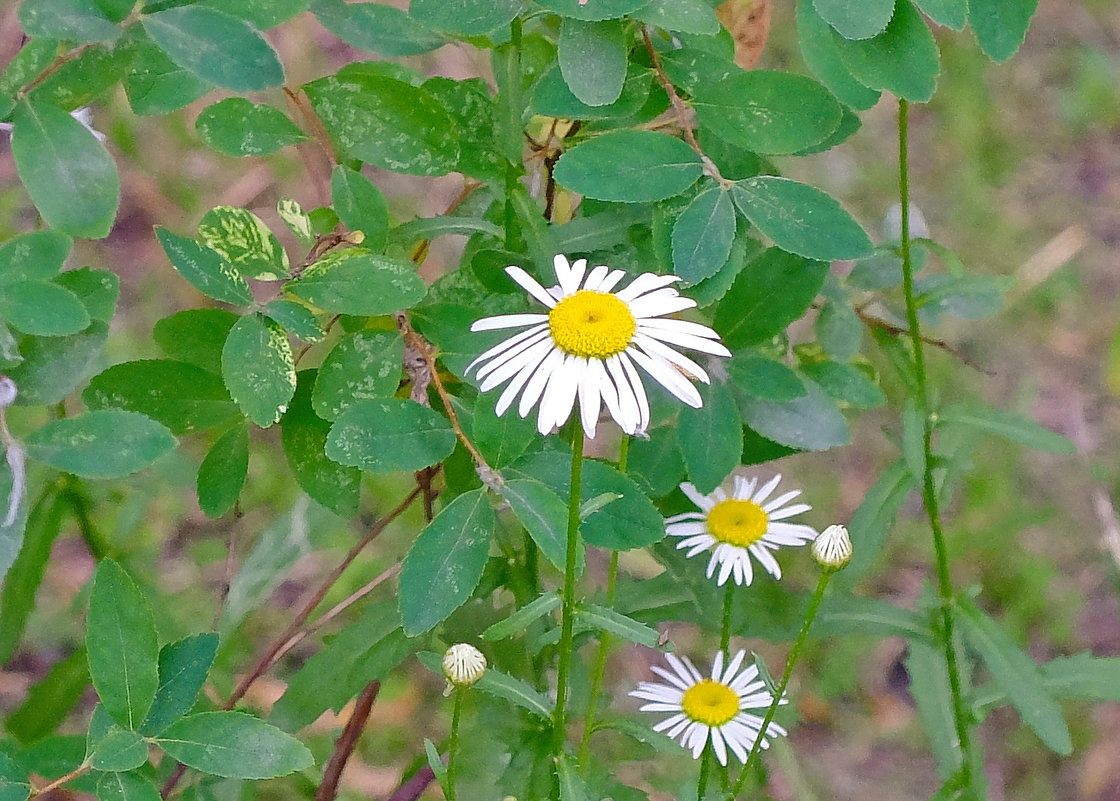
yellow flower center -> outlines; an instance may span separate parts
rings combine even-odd
[[[767,513],[757,504],[748,500],[727,499],[718,503],[708,513],[706,523],[708,532],[719,541],[740,547],[748,546],[760,539],[767,531],[769,520]]]
[[[735,692],[726,685],[710,679],[705,679],[685,691],[681,703],[683,712],[692,720],[714,727],[722,726],[732,720],[740,710],[739,698]]]
[[[564,353],[587,358],[605,359],[624,351],[629,344],[636,330],[636,320],[626,303],[612,294],[586,290],[581,290],[559,301],[549,313],[549,327],[553,341]]]

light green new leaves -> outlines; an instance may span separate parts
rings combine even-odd
[[[837,128],[841,119],[841,107],[824,87],[810,78],[780,71],[755,70],[749,72],[737,71],[719,81],[699,83],[695,89],[694,106],[701,126],[729,142],[762,154],[791,154],[822,142]]]
[[[195,125],[203,141],[215,150],[229,156],[258,156],[270,154],[284,147],[306,140],[307,136],[280,110],[264,104],[254,104],[245,98],[236,97],[223,100],[204,109],[197,118]]]
[[[309,767],[314,761],[310,751],[299,741],[277,728],[247,714],[225,711],[200,713],[183,717],[166,729],[155,741],[171,757],[189,766],[210,774],[231,778],[264,779],[285,775]]]
[[[117,410],[90,411],[79,416],[51,421],[26,437],[27,456],[58,469],[88,478],[120,478],[144,468],[174,448],[177,442],[167,428],[143,414]]]
[[[11,148],[20,180],[43,217],[50,226],[73,236],[88,238],[101,238],[107,236],[112,226],[120,200],[120,181],[115,164],[105,148],[89,130],[65,111],[55,106],[26,99],[18,102],[12,121]]]
[[[148,35],[172,61],[201,79],[235,92],[262,90],[280,85],[284,79],[283,68],[275,52],[258,31],[244,21],[212,8],[196,5],[171,8],[141,17],[141,23]]]
[[[968,16],[977,41],[981,48],[989,57],[998,62],[1004,61],[1011,57],[1023,43],[1028,27],[1038,5],[1038,0],[971,0],[968,4]]]
[[[151,610],[133,582],[120,566],[110,560],[104,560],[98,565],[90,598],[86,643],[91,679],[105,710],[114,721],[124,728],[135,729],[140,726],[152,705],[159,684],[157,636]]]
[[[251,313],[241,318],[230,331],[222,350],[222,375],[229,393],[248,418],[263,429],[279,421],[295,391],[296,379],[292,349],[285,332],[274,321]]]
[[[495,523],[495,516],[485,492],[479,488],[458,496],[422,531],[405,558],[400,577],[400,612],[405,633],[410,636],[421,634],[435,627],[470,597],[478,583],[487,560],[489,545]]]
[[[736,182],[730,191],[735,205],[747,220],[782,249],[808,258],[821,260],[856,259],[869,255],[872,250],[871,242],[861,227],[833,198],[814,187],[788,179],[774,176],[758,176]]]
[[[688,205],[674,223],[671,239],[674,272],[691,285],[715,274],[727,261],[735,237],[736,225],[734,205],[728,192],[713,184],[699,193]]]
[[[561,25],[557,48],[557,57],[561,74],[572,94],[584,104],[595,107],[607,105],[619,99],[627,75],[627,41],[622,21],[587,22],[573,19],[563,19]]]
[[[679,194],[693,184],[702,173],[702,166],[698,155],[683,141],[663,134],[645,131],[618,131],[599,136],[566,152],[557,162],[553,177],[562,185],[587,197],[614,202],[635,203],[661,200]]]
[[[1004,629],[980,610],[969,598],[958,598],[957,615],[964,635],[983,660],[995,681],[1002,687],[1026,724],[1032,728],[1052,751],[1068,755],[1072,750],[1072,743],[1059,706],[1044,685],[1042,676],[1035,662],[1015,644]]]
[[[156,236],[175,269],[190,283],[202,293],[217,300],[240,306],[248,306],[253,298],[246,280],[230,263],[214,250],[187,237],[180,236],[160,227],[156,227]]]
[[[411,263],[375,254],[360,247],[333,251],[305,270],[300,277],[285,284],[283,289],[328,312],[369,316],[385,314],[412,306],[421,300],[426,293],[426,287]]]
[[[343,465],[356,466],[375,473],[418,470],[441,461],[451,453],[455,444],[455,436],[446,418],[431,409],[407,399],[386,398],[360,401],[351,405],[339,414],[327,438],[326,452],[329,457]]]

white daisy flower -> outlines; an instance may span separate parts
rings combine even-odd
[[[442,668],[445,676],[451,685],[462,687],[470,686],[483,677],[487,667],[487,661],[484,655],[475,647],[466,643],[454,644],[447,649],[442,660]]]
[[[839,570],[850,562],[853,552],[852,542],[846,527],[839,525],[830,525],[812,542],[811,553],[820,566],[827,570]]]
[[[738,672],[746,653],[740,649],[724,670],[722,651],[716,655],[710,678],[704,678],[688,658],[665,654],[672,671],[655,665],[650,669],[669,683],[643,682],[628,695],[652,702],[641,706],[641,711],[673,713],[652,728],[679,741],[683,747],[691,750],[693,758],[699,758],[709,739],[719,763],[726,766],[728,747],[743,764],[760,735],[763,717],[744,711],[751,709],[768,709],[774,699],[758,676],[758,668],[753,664]],[[767,737],[786,736],[786,729],[775,723],[770,723],[762,740],[762,748],[769,748]]]
[[[555,257],[554,267],[559,284],[547,290],[519,266],[507,266],[506,273],[549,311],[545,313],[503,315],[481,319],[472,324],[472,332],[529,326],[480,355],[467,369],[476,368],[483,393],[509,381],[495,406],[500,417],[520,394],[518,413],[524,418],[539,401],[537,428],[544,435],[567,421],[578,398],[582,425],[588,437],[593,439],[602,403],[627,435],[645,431],[650,419],[648,398],[635,364],[684,403],[699,408],[703,401],[689,379],[710,382],[704,369],[669,346],[675,346],[721,356],[730,356],[714,330],[697,323],[662,317],[697,305],[669,286],[680,280],[677,276],[643,273],[618,292],[612,291],[627,273],[600,265],[588,271],[585,258],[570,264],[562,254]]]
[[[701,495],[691,483],[680,484],[681,491],[702,511],[678,514],[666,520],[666,534],[682,539],[676,547],[688,550],[686,557],[690,558],[704,551],[712,550],[706,574],[710,579],[719,565],[717,585],[722,585],[732,576],[736,584],[749,586],[753,580],[752,556],[776,579],[781,579],[781,569],[771,551],[776,551],[782,546],[798,546],[813,541],[818,533],[807,525],[785,522],[789,518],[812,509],[807,503],[789,504],[801,491],[792,490],[770,499],[782,476],[776,474],[772,479],[756,489],[757,479],[734,476],[734,492],[730,498],[724,489],[718,488],[710,495]]]

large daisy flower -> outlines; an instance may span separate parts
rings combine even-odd
[[[782,478],[778,475],[756,489],[757,479],[735,475],[734,490],[730,498],[724,489],[718,488],[710,495],[703,495],[690,483],[681,484],[680,489],[701,511],[678,514],[666,520],[666,534],[680,538],[677,548],[688,549],[687,558],[712,549],[706,575],[711,578],[719,566],[717,585],[723,585],[731,576],[738,585],[750,585],[753,580],[752,556],[776,579],[781,579],[781,568],[771,552],[783,546],[798,546],[813,541],[818,533],[807,525],[785,522],[789,518],[812,509],[807,503],[788,503],[799,495],[801,490],[792,490],[770,498]]]
[[[656,665],[650,669],[668,683],[642,682],[629,695],[651,702],[641,706],[641,711],[673,713],[652,727],[656,731],[663,731],[693,753],[693,758],[699,758],[709,739],[720,765],[726,765],[728,747],[743,764],[760,735],[763,718],[744,710],[766,709],[773,703],[773,697],[758,676],[758,667],[752,664],[739,672],[746,653],[740,649],[724,670],[722,650],[716,655],[710,678],[704,678],[688,658],[665,654],[672,671]],[[778,724],[770,723],[762,740],[762,748],[769,748],[767,737],[784,736],[787,731]]]
[[[506,273],[549,311],[541,313],[503,315],[481,319],[472,324],[472,331],[529,327],[478,356],[466,370],[478,367],[476,376],[484,393],[508,381],[496,405],[496,414],[503,415],[520,392],[518,412],[523,418],[539,403],[537,429],[544,435],[567,421],[578,398],[582,425],[588,437],[593,439],[602,403],[627,435],[645,431],[650,419],[648,398],[635,364],[684,403],[699,408],[703,401],[689,379],[710,382],[704,369],[669,346],[675,346],[721,356],[731,355],[713,330],[697,323],[662,317],[697,305],[669,286],[680,280],[677,276],[643,273],[618,292],[612,291],[627,273],[600,265],[588,271],[585,258],[570,264],[564,256],[557,254],[553,263],[559,285],[547,290],[519,266],[507,266]]]

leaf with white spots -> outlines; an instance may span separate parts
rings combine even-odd
[[[156,227],[156,236],[175,269],[198,290],[209,297],[238,306],[248,306],[253,298],[246,280],[239,271],[216,251],[189,238],[175,234],[165,229]]]
[[[219,206],[208,212],[199,223],[198,236],[204,244],[221,255],[241,273],[256,278],[271,280],[287,274],[289,267],[287,255],[270,229],[254,214],[243,207]]]
[[[372,331],[358,331],[340,340],[330,352],[319,369],[312,398],[314,409],[323,419],[333,421],[349,406],[358,401],[392,396],[399,386],[402,374],[403,340],[397,332]]]
[[[276,423],[285,411],[295,391],[296,379],[292,349],[283,329],[273,321],[258,315],[248,315],[241,318],[230,331],[222,351],[222,375],[230,394],[249,419],[262,428]]]
[[[285,290],[328,312],[368,316],[376,316],[411,307],[422,299],[426,293],[426,287],[411,263],[372,253],[364,249],[353,248],[332,252],[305,270],[299,278],[284,284]]]

